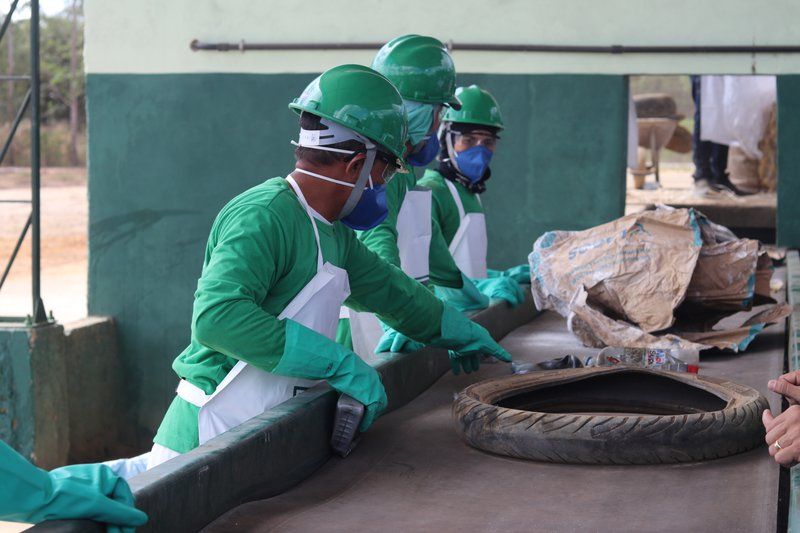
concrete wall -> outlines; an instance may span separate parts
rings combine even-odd
[[[53,324],[36,328],[8,326],[0,329],[0,363],[4,376],[0,384],[0,400],[5,399],[6,408],[0,413],[0,438],[41,467],[50,468],[66,464],[69,443],[68,402],[62,325]]]
[[[69,429],[68,463],[90,462],[112,458],[128,456],[134,451],[123,444],[131,438],[124,418],[122,389],[125,381],[121,366],[115,321],[107,317],[90,317],[65,325],[63,342],[67,376]]]
[[[90,462],[123,455],[131,450],[119,446],[121,421],[120,400],[116,395],[121,378],[113,319],[93,317],[65,326],[54,324],[33,328],[11,325],[0,328],[0,438],[41,467],[52,468],[69,463]]]
[[[86,0],[86,52],[89,135],[90,250],[89,313],[116,317],[125,379],[122,391],[133,436],[127,442],[144,450],[173,395],[177,379],[169,364],[188,342],[192,296],[201,267],[203,248],[215,213],[231,197],[266,178],[289,173],[294,166],[288,141],[297,135],[296,117],[285,107],[319,71],[341,63],[370,64],[374,51],[236,52],[191,52],[190,40],[237,42],[383,42],[402,33],[422,33],[457,42],[623,45],[751,44],[790,44],[798,39],[786,20],[797,20],[800,4],[783,0],[764,5],[741,0],[695,2],[683,0],[668,3],[576,0],[526,0],[382,3],[372,11],[356,0],[309,3],[245,0],[212,1]],[[799,55],[614,55],[461,52],[454,53],[460,84],[479,83],[496,94],[508,122],[486,197],[492,267],[506,267],[524,262],[534,240],[546,230],[584,228],[610,220],[623,213],[628,73],[800,73]],[[784,243],[800,242],[800,228],[784,235]],[[781,106],[781,114],[794,113],[797,106]],[[785,212],[787,229],[795,215]]]
[[[27,331],[23,327],[5,326],[0,329],[0,439],[16,449],[28,458],[33,454],[34,418],[34,404],[30,392],[32,384]]]

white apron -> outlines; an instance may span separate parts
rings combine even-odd
[[[426,282],[429,277],[429,253],[432,234],[431,212],[432,198],[431,191],[420,186],[407,192],[397,218],[397,243],[402,270],[409,276],[420,282]]]
[[[397,243],[402,271],[419,282],[426,282],[429,277],[429,252],[432,233],[431,224],[432,195],[430,190],[422,187],[418,187],[407,192],[397,218]],[[374,314],[354,311],[343,308],[341,316],[349,319],[354,351],[367,361],[372,358],[374,350],[383,334],[380,322]]]
[[[320,382],[269,373],[239,360],[211,395],[206,395],[202,390],[185,380],[181,380],[177,392],[180,397],[200,408],[198,420],[199,432],[199,441],[201,445],[216,436],[244,422],[289,399]],[[284,309],[277,319],[289,318],[333,340],[335,337],[340,307],[350,293],[348,277],[346,271],[328,262],[323,262],[318,230],[301,190],[291,176],[286,179],[295,191],[300,202],[309,215],[317,244],[317,273]]]
[[[466,214],[461,199],[455,186],[450,180],[444,179],[445,183],[450,191],[458,209],[460,224],[449,246],[449,250],[457,266],[467,277],[475,279],[487,279],[487,261],[488,243],[486,230],[485,217],[483,213],[472,213]]]

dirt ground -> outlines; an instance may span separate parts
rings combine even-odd
[[[713,194],[708,197],[699,197],[694,195],[692,173],[694,169],[691,163],[669,163],[661,165],[660,172],[661,188],[656,187],[654,175],[647,176],[644,189],[635,189],[632,175],[628,172],[626,195],[626,215],[641,210],[647,205],[654,204],[680,205],[691,204],[701,209],[705,205],[720,205],[777,208],[777,193],[762,193],[740,197],[718,193]]]
[[[42,244],[41,271],[42,298],[48,311],[52,310],[56,319],[63,323],[85,317],[87,313],[87,258],[88,204],[85,168],[47,168],[42,170],[41,209],[41,240]],[[0,290],[0,316],[23,316],[31,313],[31,249],[29,232],[4,285]],[[30,203],[0,203],[0,274],[4,271],[9,257],[30,212]],[[3,167],[0,171],[0,200],[30,200],[30,179],[28,169],[11,169]]]

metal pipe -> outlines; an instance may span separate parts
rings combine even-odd
[[[615,45],[605,46],[573,45],[514,44],[458,43],[447,41],[448,48],[452,50],[467,51],[518,52],[579,53],[604,54],[694,54],[698,53],[717,54],[799,53],[800,45],[721,45],[673,46],[660,45],[650,46],[637,46]],[[336,43],[332,42],[312,43],[291,43],[287,42],[269,43],[248,43],[243,40],[236,43],[221,43],[203,42],[195,38],[190,44],[190,49],[194,51],[271,51],[334,50],[377,50],[386,43]]]
[[[31,200],[12,200],[0,199],[0,203],[10,203],[15,204],[13,203],[26,204],[31,204]]]
[[[194,51],[258,51],[281,50],[318,50],[323,49],[346,50],[375,50],[380,48],[385,43],[271,43],[247,43],[243,40],[237,43],[205,43],[195,39],[190,44],[190,48]]]
[[[10,257],[6,267],[0,280],[0,287],[1,289],[10,271],[23,242],[29,228],[30,228],[32,220],[32,212],[28,218],[26,223],[18,239]]]
[[[0,29],[0,41],[1,41],[6,32],[11,20],[12,16],[16,9],[19,0],[14,0],[12,3]]]
[[[32,94],[32,90],[29,89],[22,104],[19,109],[10,130],[9,134],[0,154],[0,165],[7,154],[12,142],[17,129],[26,111],[31,99]]]
[[[32,244],[32,297],[33,309],[32,320],[34,326],[47,322],[47,317],[41,297],[40,274],[40,114],[40,73],[39,48],[40,44],[39,27],[39,0],[31,0],[30,4],[31,16],[30,20],[31,102],[31,184],[32,222],[31,226]]]

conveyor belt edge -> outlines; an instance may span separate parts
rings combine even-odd
[[[330,435],[337,395],[327,384],[321,384],[193,450],[130,480],[138,507],[148,513],[149,523],[136,530],[141,533],[169,531],[173,533],[197,531],[230,509],[247,501],[278,495],[304,480],[328,460],[331,455],[328,442]],[[443,350],[425,348],[411,354],[385,354],[375,366],[381,375],[389,400],[389,410],[401,407],[423,392],[450,369],[449,359]],[[514,329],[530,321],[536,314],[526,285],[527,302],[513,309],[503,301],[493,301],[490,307],[473,315],[472,319],[488,329],[495,339],[499,340]],[[42,523],[31,529],[33,533],[44,531],[60,533],[94,532],[103,530],[102,526],[91,521],[65,520]]]
[[[793,311],[789,318],[788,331],[788,367],[791,372],[800,369],[800,255],[797,250],[788,250],[787,255],[787,299],[789,303],[793,307]],[[800,466],[794,466],[790,472],[790,494],[787,532],[794,533],[800,533]]]

